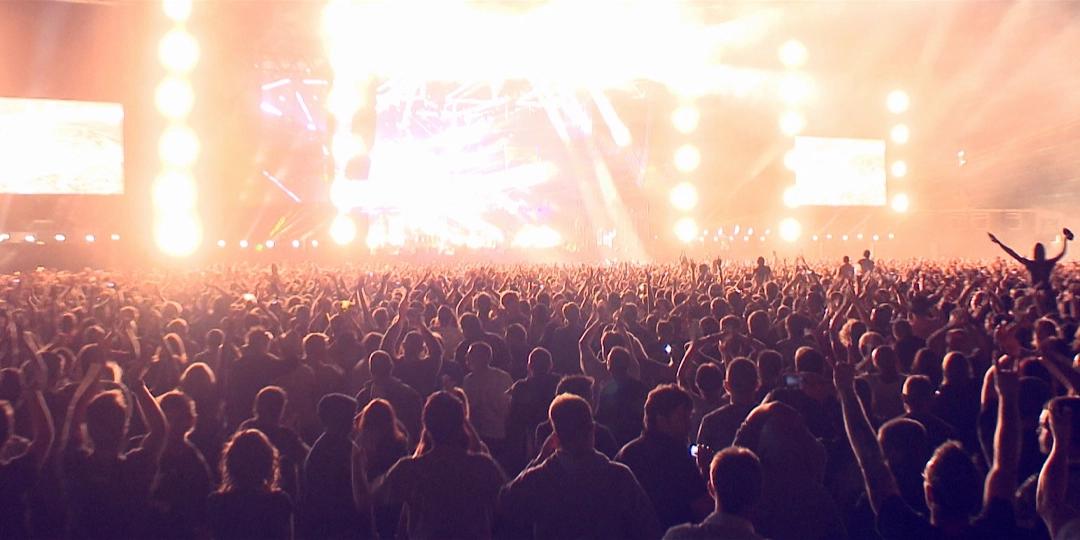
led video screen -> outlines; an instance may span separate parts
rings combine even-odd
[[[123,160],[123,126],[124,112],[121,104],[113,103],[0,97],[0,194],[39,195],[118,195],[124,193]]]
[[[887,202],[885,159],[886,146],[884,140],[810,137],[797,137],[795,141],[795,157],[793,166],[796,177],[796,187],[801,205],[810,206],[882,206]]]

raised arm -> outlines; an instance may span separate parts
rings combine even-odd
[[[595,335],[596,331],[599,327],[599,321],[593,314],[590,319],[585,331],[580,338],[578,343],[580,367],[583,373],[599,380],[607,377],[607,372],[602,362],[597,359],[595,352],[591,346],[591,342]]]
[[[1073,411],[1070,407],[1076,400],[1059,398],[1052,401],[1049,408],[1049,420],[1053,441],[1053,445],[1040,473],[1038,481],[1036,502],[1038,512],[1047,526],[1051,537],[1055,537],[1062,526],[1076,516],[1076,511],[1070,508],[1066,501],[1069,482],[1069,456],[1071,444],[1073,423]]]
[[[998,417],[994,440],[994,459],[984,487],[984,505],[994,499],[1000,499],[1011,501],[1016,488],[1020,453],[1019,411],[1017,401],[1019,386],[1019,376],[1013,358],[1008,355],[1004,355],[998,359],[995,368],[994,380],[998,396]]]
[[[1017,253],[1012,249],[1000,241],[996,236],[991,233],[988,233],[990,240],[997,245],[1007,254],[1022,264],[1030,261]]]
[[[854,367],[848,363],[837,363],[833,371],[834,380],[841,402],[845,427],[852,448],[863,475],[867,493],[875,513],[880,512],[882,505],[888,498],[899,495],[899,491],[895,478],[886,463],[875,433],[857,396],[854,384]]]
[[[55,439],[55,431],[52,417],[44,399],[43,392],[46,382],[46,371],[40,358],[36,354],[24,368],[24,384],[30,392],[27,403],[31,419],[32,439],[27,453],[38,468],[42,467],[47,459]]]
[[[159,459],[164,448],[168,427],[164,413],[141,378],[132,385],[131,390],[135,397],[136,402],[147,424],[148,433],[142,440],[140,448],[155,456],[155,460]]]

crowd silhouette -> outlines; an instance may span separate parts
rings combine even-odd
[[[1080,272],[1062,259],[1072,234],[1065,229],[1061,254],[1048,259],[1041,243],[1028,260],[995,239],[1013,261],[874,260],[867,250],[858,261],[757,260],[661,265],[316,267],[221,266],[195,271],[40,271],[0,277],[0,538],[530,538],[737,539],[1080,538],[1080,396]]]

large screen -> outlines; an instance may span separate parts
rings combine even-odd
[[[796,175],[796,187],[800,204],[808,206],[878,206],[886,204],[885,142],[880,140],[811,137],[796,137],[793,169]]]
[[[123,106],[117,103],[14,98],[0,97],[0,194],[51,195],[87,194],[92,195],[118,195],[124,192],[123,167]]]

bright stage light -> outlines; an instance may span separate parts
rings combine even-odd
[[[88,243],[93,243],[97,240],[96,239],[95,235],[91,234],[87,234],[85,237],[85,241]]]
[[[158,86],[155,93],[155,103],[159,112],[167,118],[178,119],[186,117],[192,110],[194,103],[194,93],[189,82],[183,79],[175,77],[170,77],[163,80]]]
[[[225,248],[227,244],[227,242],[226,241],[222,239],[223,240],[218,240],[217,245],[220,248]]]
[[[319,247],[319,243],[318,240],[313,239],[312,241],[311,239],[310,246],[313,248],[317,248]]]
[[[798,161],[799,157],[798,153],[794,148],[785,152],[783,159],[783,163],[786,169],[787,169],[795,173],[798,169],[799,164]]]
[[[690,144],[686,144],[678,148],[675,153],[674,162],[677,170],[686,173],[692,172],[698,168],[701,161],[701,157],[699,149],[695,146]]]
[[[808,58],[808,51],[804,44],[797,40],[792,39],[784,43],[779,50],[779,57],[782,64],[787,67],[792,68],[804,66]]]
[[[790,217],[782,220],[779,225],[779,234],[782,240],[791,243],[796,242],[800,237],[802,233],[802,228],[800,223],[795,219]]]
[[[0,233],[0,242],[4,242],[10,239],[10,234],[6,233],[2,233],[1,235]]]
[[[192,9],[192,0],[163,0],[162,5],[163,11],[167,18],[178,23],[184,22],[189,19]]]
[[[801,206],[802,200],[801,193],[798,186],[792,185],[785,189],[782,196],[784,205],[790,208],[796,208]]]
[[[779,84],[778,92],[779,96],[784,103],[791,105],[801,104],[807,101],[811,96],[813,92],[813,83],[809,76],[801,73],[789,73],[782,78]]]
[[[246,240],[241,240],[239,243],[239,248],[244,249],[248,248],[250,244],[249,244],[248,240],[244,239]]]
[[[551,227],[542,225],[543,226],[525,225],[515,236],[512,242],[513,247],[524,248],[547,249],[559,246],[563,241],[561,234]]]
[[[899,160],[892,164],[890,168],[892,176],[896,178],[901,178],[907,175],[908,168],[905,161]]]
[[[56,234],[53,239],[57,242],[62,242],[66,241],[66,235],[62,234]]]
[[[890,137],[893,142],[897,144],[904,144],[908,142],[910,137],[910,131],[906,124],[897,124],[890,130]]]
[[[265,242],[265,247],[268,249],[272,249],[275,247],[276,243],[274,240],[270,239]]]
[[[699,229],[695,220],[690,217],[684,217],[675,222],[674,231],[676,236],[682,243],[689,243],[697,238]]]
[[[893,210],[899,213],[904,213],[908,211],[910,207],[910,200],[907,194],[901,193],[894,196],[891,203],[891,206]]]
[[[195,252],[201,241],[201,231],[197,220],[194,216],[181,214],[179,215],[169,215],[162,219],[156,224],[155,233],[156,242],[160,250],[167,255],[177,257],[187,256]]]
[[[24,240],[27,243],[36,243],[37,240],[35,236],[31,234],[27,234],[29,235],[25,235]]]
[[[696,107],[688,105],[684,105],[676,109],[672,115],[672,123],[677,131],[684,134],[690,134],[697,128],[700,120],[700,113]]]
[[[292,247],[295,249],[297,249],[301,247],[301,243],[300,240],[293,240],[291,243]]]
[[[671,191],[669,197],[671,203],[677,210],[686,211],[693,209],[698,204],[699,198],[697,189],[691,182],[682,182],[674,187]]]
[[[357,228],[355,223],[348,215],[340,214],[334,218],[330,228],[330,235],[333,241],[339,245],[345,245],[350,243],[355,239],[357,232]]]
[[[158,53],[161,64],[170,71],[177,73],[186,73],[192,70],[198,62],[200,52],[197,40],[189,33],[181,29],[175,29],[168,32],[159,43]]]
[[[110,239],[113,241],[119,241],[121,238],[122,237],[118,234],[114,233],[110,235]]]
[[[196,203],[196,191],[195,182],[190,174],[172,171],[160,175],[154,183],[154,190],[153,199],[156,208],[169,211],[185,211],[192,210]]]
[[[894,90],[887,95],[886,102],[887,109],[894,114],[900,114],[908,110],[910,103],[909,97],[907,93],[901,90]]]
[[[189,166],[197,159],[200,148],[199,142],[194,132],[189,128],[181,126],[174,126],[168,128],[161,136],[159,143],[159,156],[166,164],[177,167],[184,167]]]
[[[802,132],[806,125],[806,120],[804,115],[797,111],[788,111],[781,116],[779,125],[781,130],[785,135],[794,136]]]

